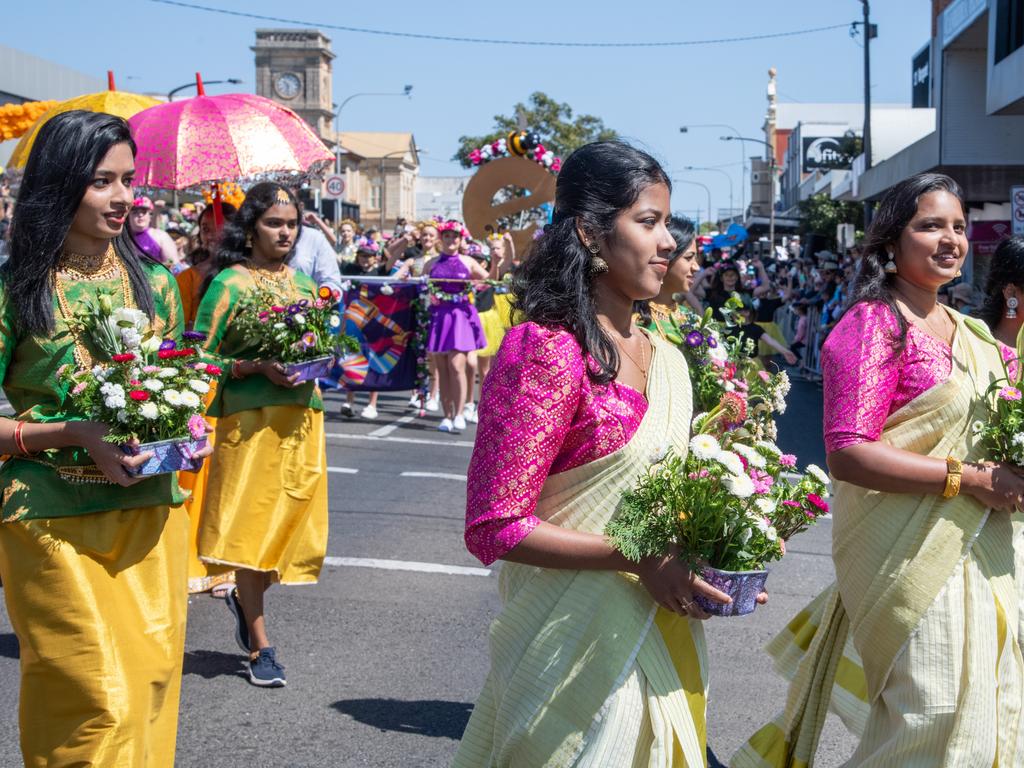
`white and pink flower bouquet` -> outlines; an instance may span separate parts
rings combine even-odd
[[[110,428],[105,440],[120,445],[128,454],[152,453],[153,457],[135,472],[140,475],[154,475],[184,469],[197,470],[203,461],[193,457],[206,443],[205,398],[213,382],[221,373],[221,369],[200,359],[200,352],[194,346],[181,346],[173,339],[156,340],[156,344],[145,343],[151,336],[140,336],[140,344],[128,350],[114,354],[109,363],[98,363],[89,370],[66,365],[59,375],[66,386],[74,411],[88,419],[108,424]],[[196,334],[189,333],[185,343],[197,341]]]
[[[1015,381],[1007,374],[1006,378],[996,382],[990,387],[989,398],[989,418],[985,421],[975,421],[972,425],[972,431],[985,447],[985,456],[991,460],[1024,466],[1024,398],[1020,381]]]
[[[697,597],[705,611],[720,615],[740,615],[752,612],[767,577],[766,564],[783,557],[786,541],[829,512],[826,498],[829,481],[826,472],[812,464],[799,474],[795,455],[784,454],[775,443],[777,431],[774,416],[785,411],[790,384],[785,372],[771,373],[747,365],[745,343],[723,342],[707,315],[700,326],[691,328],[686,343],[693,355],[707,357],[711,364],[697,365],[691,362],[695,401],[707,404],[712,396],[718,397],[713,407],[694,418],[688,454],[684,457],[671,453],[655,462],[624,497],[619,513],[604,531],[623,555],[632,561],[678,549],[681,557],[711,585],[731,595],[733,602],[726,606]],[[718,348],[726,350],[721,359],[712,356]]]

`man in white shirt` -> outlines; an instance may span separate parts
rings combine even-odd
[[[292,256],[289,262],[290,266],[312,278],[318,286],[325,285],[337,290],[341,289],[341,276],[335,251],[323,233],[316,227],[303,223],[301,235],[298,239]]]

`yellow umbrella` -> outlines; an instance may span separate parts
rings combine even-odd
[[[108,113],[127,119],[143,110],[161,103],[159,100],[139,94],[117,91],[111,86],[111,90],[79,96],[59,103],[42,114],[18,142],[8,162],[8,169],[23,169],[27,162],[32,145],[42,125],[55,115],[72,110],[82,110]]]

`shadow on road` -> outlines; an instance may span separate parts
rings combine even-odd
[[[432,737],[439,737],[457,740],[461,738],[472,710],[472,703],[431,700],[402,701],[393,699],[373,698],[340,700],[330,706],[340,713],[348,715],[358,722],[378,728],[383,731],[394,731]]]
[[[212,679],[223,676],[247,677],[243,663],[243,658],[238,654],[232,654],[216,651],[199,650],[186,652],[184,658],[183,675],[199,675],[205,679]],[[0,636],[1,643],[4,636]]]
[[[0,633],[0,657],[15,659],[20,658],[19,646],[15,633]]]

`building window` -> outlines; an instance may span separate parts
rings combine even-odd
[[[382,188],[379,183],[375,183],[371,186],[370,203],[370,208],[374,210],[381,210],[381,198]]]
[[[1024,45],[1024,0],[996,0],[995,48],[994,62],[998,63]]]

